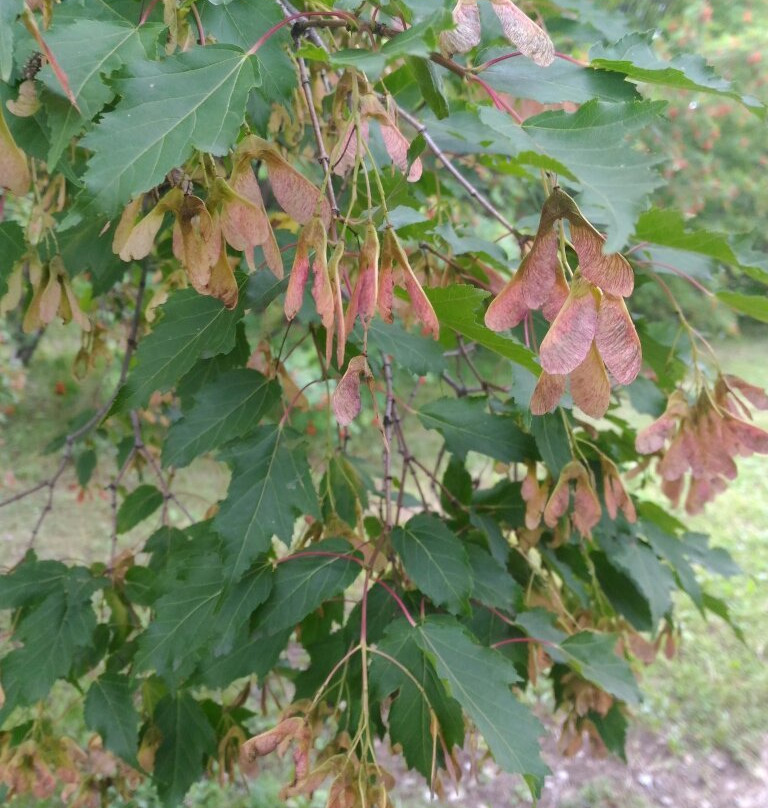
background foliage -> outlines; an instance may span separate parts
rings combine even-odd
[[[674,295],[680,277],[705,301],[767,320],[764,260],[739,197],[717,185],[710,160],[748,154],[711,122],[728,116],[747,140],[763,123],[765,108],[711,73],[698,56],[684,54],[687,23],[660,47],[627,16],[581,0],[534,7],[563,57],[544,67],[511,53],[489,4],[480,4],[482,39],[467,57],[439,51],[452,14],[438,2],[356,8],[342,3],[299,21],[285,5],[250,1],[149,4],[72,0],[64,4],[4,3],[0,55],[2,201],[0,295],[20,351],[3,390],[10,418],[24,378],[20,365],[55,318],[83,331],[73,372],[93,387],[93,409],[79,414],[47,449],[58,458],[48,479],[18,491],[11,472],[2,505],[12,507],[41,492],[27,553],[0,578],[0,606],[10,614],[7,652],[0,663],[3,779],[8,794],[56,792],[78,804],[97,804],[151,776],[164,803],[176,805],[205,770],[230,778],[270,752],[291,753],[293,768],[282,795],[309,795],[324,783],[330,805],[386,804],[391,778],[378,762],[374,739],[386,736],[438,792],[456,771],[455,752],[477,731],[499,764],[538,791],[547,770],[538,754],[541,727],[522,695],[530,685],[546,679],[563,718],[563,748],[573,753],[587,736],[596,747],[622,755],[629,708],[640,700],[634,672],[662,649],[673,655],[678,633],[671,593],[680,588],[698,610],[730,620],[727,604],[701,585],[696,569],[732,576],[739,568],[649,495],[654,465],[639,457],[636,413],[657,418],[679,388],[693,409],[672,424],[701,446],[704,424],[743,424],[749,413],[722,385],[763,407],[760,391],[720,375],[716,356]],[[554,413],[530,414],[546,320],[536,311],[513,330],[492,331],[483,311],[528,250],[555,176],[607,238],[606,251],[623,250],[632,262],[645,371],[625,389],[615,389],[605,420],[587,419],[566,397]],[[71,467],[82,497],[96,496],[106,474],[111,530],[98,557],[54,559],[35,545]],[[226,493],[202,491],[192,507],[176,494],[178,476],[210,453],[230,470]],[[54,730],[46,700],[74,688],[89,735],[73,739]],[[573,215],[559,243],[561,266],[589,273]],[[764,433],[748,424],[730,454],[765,451]],[[391,304],[375,277],[392,265],[404,275]],[[719,456],[705,500],[733,474]],[[660,317],[654,303],[653,286],[669,301],[671,314]],[[270,698],[282,705],[279,718],[258,717]],[[704,3],[690,19],[720,25]],[[632,468],[635,475],[627,497],[618,472]],[[299,282],[313,271],[312,302]],[[755,166],[741,163],[746,190]]]

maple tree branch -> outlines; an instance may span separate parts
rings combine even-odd
[[[303,93],[306,101],[318,150],[318,161],[324,170],[326,177],[325,183],[326,191],[333,215],[331,223],[331,236],[334,241],[337,239],[335,218],[339,216],[339,209],[333,186],[330,163],[330,159],[327,152],[311,89],[309,75],[305,60],[299,56],[297,60]]]
[[[396,105],[398,115],[407,121],[424,139],[427,145],[434,155],[472,198],[490,215],[518,239],[523,238],[523,234],[509,222],[483,194],[468,180],[458,170],[450,159],[435,141],[429,133],[426,126],[414,116],[399,105]]]

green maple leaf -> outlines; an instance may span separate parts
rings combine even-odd
[[[224,587],[224,578],[219,557],[211,554],[194,557],[186,563],[188,567],[184,579],[176,581],[154,604],[154,616],[147,629],[139,638],[135,664],[138,670],[154,669],[172,685],[176,685],[193,670],[201,650],[207,646],[214,630],[213,617]]]
[[[46,108],[51,135],[50,147],[47,162],[50,170],[54,167],[72,138],[82,132],[90,120],[107,104],[113,100],[116,91],[105,81],[125,64],[130,64],[146,59],[145,43],[158,36],[160,26],[151,25],[140,28],[121,20],[77,19],[53,25],[45,40],[68,78],[70,88],[77,102],[80,111],[63,95],[59,82],[49,65],[41,70],[39,77],[47,89]]]
[[[275,535],[287,544],[291,540],[297,514],[319,517],[319,508],[304,450],[280,428],[274,425],[267,425],[258,428],[253,435],[227,452],[224,457],[233,466],[233,476],[226,497],[213,524],[225,541],[225,565],[233,577],[241,574],[258,555],[269,549],[271,539]]]
[[[484,301],[490,297],[489,293],[476,287],[464,284],[453,284],[443,288],[425,288],[425,292],[433,307],[441,325],[449,328],[470,340],[524,367],[537,375],[541,372],[532,352],[515,340],[490,330],[483,324],[480,309]]]
[[[401,744],[407,764],[418,770],[429,780],[432,775],[432,763],[435,756],[439,765],[445,765],[442,745],[433,741],[432,713],[437,717],[446,747],[450,752],[454,745],[462,746],[464,739],[464,722],[460,704],[448,695],[433,666],[420,649],[413,631],[404,620],[398,620],[387,628],[385,635],[377,644],[377,651],[387,655],[374,654],[370,669],[370,680],[373,691],[382,700],[393,693],[398,692],[387,715],[391,742]],[[393,663],[387,656],[393,658],[398,664]]]
[[[81,144],[93,152],[84,179],[99,209],[112,216],[132,197],[161,183],[168,172],[188,160],[195,149],[216,155],[224,155],[235,141],[243,120],[248,93],[260,83],[256,59],[248,58],[240,49],[230,46],[212,45],[177,54],[158,62],[137,61],[130,65],[130,77],[115,79],[115,87],[121,98],[114,110],[106,114],[95,128],[82,139]]]
[[[396,528],[392,533],[391,539],[393,547],[400,557],[408,575],[421,591],[437,604],[446,606],[451,612],[468,614],[469,610],[469,599],[472,589],[472,576],[466,550],[460,541],[438,517],[423,513],[411,518],[405,526]]]
[[[327,600],[344,592],[360,573],[360,565],[351,559],[337,556],[349,555],[353,550],[346,541],[339,539],[328,539],[310,546],[309,551],[317,555],[290,557],[279,565],[275,574],[271,594],[257,616],[260,625],[271,635],[293,627]]]
[[[537,453],[533,439],[522,431],[511,416],[488,413],[486,398],[441,398],[426,404],[419,412],[419,418],[425,428],[438,430],[445,440],[447,449],[462,459],[468,451],[475,451],[505,462],[519,462],[536,457]]]
[[[255,370],[245,369],[235,369],[217,376],[214,381],[195,394],[194,405],[171,428],[163,448],[163,464],[179,467],[187,465],[196,457],[221,446],[233,439],[248,434],[280,399],[280,385],[275,381],[269,380]]]
[[[183,692],[176,696],[167,695],[158,703],[153,716],[154,722],[162,734],[162,741],[156,752],[154,776],[158,783],[158,792],[167,806],[178,806],[191,784],[201,776],[204,766],[204,756],[215,752],[216,742],[215,734],[202,708],[188,692]]]
[[[133,703],[133,692],[128,677],[121,674],[107,672],[103,674],[91,684],[85,699],[84,715],[87,726],[101,735],[106,748],[118,755],[127,762],[131,763],[135,761],[138,738],[139,715]]]
[[[55,584],[49,577],[51,590],[43,600],[24,613],[14,631],[14,639],[25,645],[12,651],[2,661],[2,684],[6,697],[5,704],[0,714],[0,721],[16,706],[24,704],[29,705],[46,696],[57,679],[68,674],[73,664],[76,652],[91,646],[96,625],[96,618],[91,601],[92,595],[102,584],[81,566],[69,569],[66,576],[60,577],[54,570],[50,569],[58,579]]]
[[[582,676],[617,698],[635,705],[641,701],[640,691],[629,664],[615,653],[616,637],[609,634],[600,634],[589,631],[583,631],[570,637],[561,643],[560,648],[568,655],[568,664]]]
[[[766,118],[766,106],[753,97],[740,94],[729,81],[719,77],[703,57],[697,54],[685,54],[668,61],[661,58],[653,51],[652,43],[656,32],[629,34],[612,45],[596,44],[590,52],[592,66],[624,74],[632,82],[661,85],[673,88],[713,94],[737,100],[760,118]]]
[[[515,696],[510,688],[519,678],[512,663],[496,651],[481,645],[451,617],[431,617],[415,630],[417,642],[434,665],[439,676],[447,686],[452,696],[470,717],[485,740],[499,765],[509,772],[522,774],[533,791],[537,794],[548,769],[540,759],[538,739],[545,731],[536,718]]]
[[[212,356],[230,351],[235,346],[237,325],[243,315],[244,303],[242,293],[237,308],[230,311],[217,299],[200,295],[191,288],[173,293],[163,309],[164,317],[149,335],[142,340],[136,353],[136,366],[132,371],[114,406],[115,412],[145,406],[154,391],[168,391],[203,355]],[[245,282],[245,276],[239,276],[238,281],[241,292]]]
[[[653,122],[664,110],[666,102],[646,101],[615,103],[594,99],[582,105],[574,114],[559,110],[546,112],[526,120],[521,127],[494,108],[482,108],[480,117],[487,126],[509,139],[511,150],[520,162],[536,165],[541,163],[542,157],[555,161],[565,168],[559,178],[561,184],[580,191],[579,201],[587,214],[595,217],[607,227],[606,253],[620,250],[634,230],[636,217],[646,205],[650,193],[663,184],[663,179],[654,168],[662,158],[637,149],[631,139]]]

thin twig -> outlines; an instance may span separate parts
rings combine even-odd
[[[335,242],[337,238],[335,218],[339,215],[339,209],[333,186],[329,157],[325,145],[321,128],[315,107],[307,68],[305,60],[299,56],[297,60],[302,88],[307,105],[317,145],[318,161],[326,174],[326,191],[333,215],[331,223],[331,237]]]
[[[165,521],[168,501],[173,501],[191,523],[194,523],[195,519],[175,494],[171,491],[167,481],[156,459],[146,446],[143,440],[139,418],[137,411],[132,410],[130,416],[134,434],[134,446],[136,450],[147,462],[157,478],[159,486],[164,498],[163,513],[163,520]]]
[[[523,238],[523,234],[509,222],[483,194],[468,180],[462,175],[428,132],[426,126],[398,104],[396,108],[399,116],[405,120],[423,137],[425,142],[437,159],[442,162],[447,171],[457,180],[471,198],[475,199],[487,212],[513,235],[517,238]]]

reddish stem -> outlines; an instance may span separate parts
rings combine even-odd
[[[206,40],[206,36],[200,15],[195,2],[191,6],[191,11],[194,18],[198,34],[198,41],[201,46],[205,46]]]
[[[556,52],[555,55],[558,58],[572,63],[582,67],[590,67],[589,63],[579,60],[569,55],[560,52]]]
[[[656,266],[669,271],[681,278],[689,282],[696,289],[709,297],[714,297],[714,294],[693,277],[672,265],[660,262],[648,260],[639,260],[634,263],[640,266]]]
[[[139,21],[139,27],[145,24],[155,7],[160,0],[151,0],[151,1],[142,14]]]
[[[501,111],[505,112],[515,119],[518,124],[522,124],[523,120],[519,114],[509,105],[504,100],[493,88],[477,76],[471,75],[471,79],[482,86],[493,102],[495,107]]]
[[[515,58],[520,56],[523,54],[519,51],[515,51],[495,58],[490,60],[482,65],[477,69],[483,71],[496,64],[504,61],[511,58]]]

